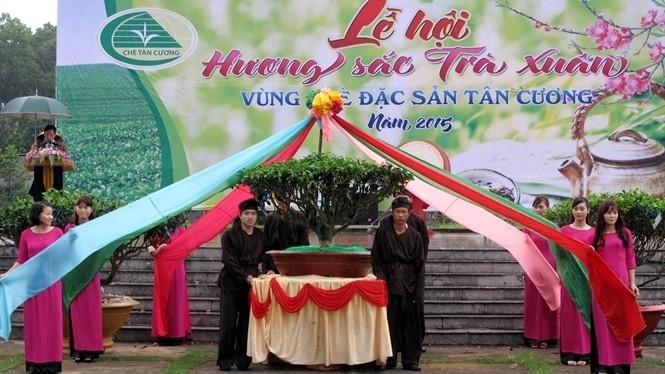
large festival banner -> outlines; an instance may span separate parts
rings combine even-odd
[[[57,123],[77,164],[77,171],[66,175],[66,186],[129,201],[135,200],[216,163],[307,117],[307,93],[326,86],[344,93],[344,118],[370,134],[500,193],[518,203],[529,206],[535,195],[547,194],[556,200],[583,193],[612,191],[640,187],[652,193],[664,194],[665,185],[652,176],[663,161],[663,90],[660,85],[663,49],[660,39],[665,23],[665,8],[649,0],[634,0],[629,7],[622,0],[580,1],[486,0],[427,1],[407,0],[343,0],[332,2],[301,0],[193,0],[184,2],[161,0],[59,0],[57,54],[57,93],[74,117]],[[362,157],[357,148],[334,131],[332,142],[324,142],[323,151]],[[318,150],[319,137],[314,131],[297,156]]]

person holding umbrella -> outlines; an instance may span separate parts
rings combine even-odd
[[[41,96],[36,93],[32,96],[25,96],[12,99],[0,109],[0,115],[23,119],[45,120],[66,119],[72,117],[68,110],[62,102],[52,98]],[[34,165],[34,173],[33,182],[29,192],[35,201],[41,201],[44,192],[52,187],[61,190],[63,186],[63,171],[73,171],[73,164],[67,154],[68,158],[65,169],[61,166],[48,166]],[[43,133],[35,136],[36,140],[26,158],[33,156],[40,158],[39,150],[45,149],[66,152],[64,140],[56,134],[56,126],[50,123],[44,129]],[[27,170],[33,170],[33,165],[26,163]]]
[[[51,170],[46,169],[52,169],[52,188],[58,190],[62,190],[64,181],[63,174],[63,166],[34,166],[33,181],[30,188],[29,193],[33,198],[34,201],[41,201],[43,198],[43,194],[47,189],[44,180],[50,177]],[[43,133],[38,135],[35,139],[35,141],[31,147],[31,151],[40,151],[45,149],[56,150],[66,152],[67,148],[62,137],[56,134],[57,129],[54,125],[50,124],[45,126]]]

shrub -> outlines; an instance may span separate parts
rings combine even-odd
[[[317,235],[322,246],[329,244],[335,234],[356,221],[378,202],[397,193],[402,192],[406,183],[414,177],[410,172],[387,164],[377,165],[368,161],[325,153],[310,155],[302,159],[294,159],[242,171],[240,183],[248,185],[256,196],[271,199],[275,207],[274,195],[288,204],[295,203],[305,216],[310,229]]]
[[[27,196],[27,192],[26,183],[29,178],[29,174],[19,162],[20,158],[20,154],[16,146],[10,144],[5,147],[0,148],[0,209],[8,204],[14,197],[21,196]]]

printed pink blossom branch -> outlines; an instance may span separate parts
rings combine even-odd
[[[611,90],[621,95],[626,99],[639,94],[649,93],[651,89],[651,82],[656,72],[660,69],[661,74],[665,75],[665,45],[660,41],[651,42],[651,38],[665,36],[665,9],[650,9],[640,17],[640,27],[624,27],[609,19],[589,4],[588,0],[581,0],[584,7],[595,17],[596,21],[585,29],[583,33],[570,28],[565,28],[560,26],[554,27],[547,23],[510,6],[507,0],[495,0],[497,5],[534,22],[534,26],[539,29],[544,26],[545,31],[553,30],[574,35],[584,35],[592,39],[598,51],[611,50],[620,51],[625,55],[633,41],[644,36],[644,41],[639,47],[634,55],[639,55],[646,47],[651,63],[645,66],[628,70],[620,76],[609,79],[605,85],[605,89]],[[579,52],[583,50],[592,49],[572,42],[572,46]],[[653,2],[661,8],[665,8],[665,2],[658,0]]]

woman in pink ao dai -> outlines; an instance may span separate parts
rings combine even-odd
[[[558,310],[554,311],[550,310],[549,306],[529,277],[524,275],[524,338],[525,344],[529,345],[533,348],[547,348],[551,345],[556,344],[559,333],[559,328],[558,324],[559,320]],[[524,228],[524,231],[532,240],[542,254],[554,269],[556,269],[556,265],[554,257],[549,247],[547,240],[540,236]],[[549,199],[544,196],[537,196],[532,205],[535,212],[540,215],[545,214],[549,209]]]
[[[56,373],[62,371],[63,331],[62,318],[62,287],[59,280],[53,285],[24,302],[23,307],[24,328],[23,333],[26,371],[30,373]],[[18,258],[12,267],[3,276],[9,273],[49,246],[63,235],[61,229],[51,225],[53,218],[53,211],[50,205],[43,202],[37,202],[32,205],[29,217],[32,226],[21,233],[18,249]]]
[[[561,362],[566,365],[575,366],[584,366],[590,361],[591,343],[590,334],[579,311],[566,288],[562,283],[561,292],[560,323],[560,334],[559,347]],[[561,228],[561,232],[566,234],[584,243],[591,245],[594,233],[594,228],[588,224],[587,219],[589,211],[589,201],[584,197],[576,197],[572,203],[572,214],[573,222]]]
[[[593,240],[593,245],[597,252],[605,261],[610,268],[623,283],[632,290],[636,298],[640,294],[635,282],[635,273],[636,263],[633,239],[631,233],[626,227],[621,215],[618,204],[612,200],[605,200],[599,205],[595,232]],[[591,373],[628,374],[635,359],[633,342],[622,343],[616,338],[598,304],[594,297],[592,297],[593,324],[592,331]]]
[[[101,278],[98,272],[87,286],[72,300],[68,317],[69,321],[70,355],[76,363],[91,363],[104,351],[102,327]],[[65,227],[65,233],[79,225],[84,224],[95,217],[92,198],[86,194],[78,198],[74,212],[70,221]]]

